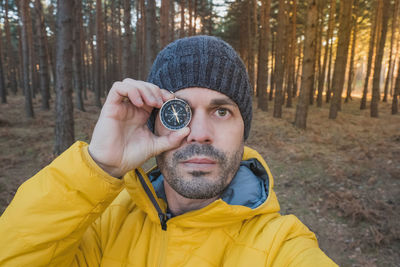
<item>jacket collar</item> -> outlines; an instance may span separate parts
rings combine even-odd
[[[279,211],[279,205],[273,190],[273,178],[266,163],[256,151],[245,146],[243,160],[237,174],[220,198],[204,208],[186,213],[172,218],[169,222],[185,227],[216,227],[247,219],[260,214],[271,213]],[[135,203],[155,222],[160,222],[160,216],[165,216],[167,207],[163,185],[163,178],[159,171],[153,171],[148,177],[141,169],[130,173],[124,178],[127,189]]]

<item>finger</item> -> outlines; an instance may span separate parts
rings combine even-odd
[[[156,137],[155,144],[155,148],[156,154],[154,155],[157,155],[165,151],[173,149],[178,147],[186,136],[190,133],[190,130],[188,126],[177,131],[172,131],[169,135],[161,136]]]
[[[169,100],[174,98],[175,97],[174,94],[167,90],[163,89],[161,89],[160,92],[161,92],[163,101],[165,102]]]
[[[152,91],[146,88],[142,87],[141,86],[138,90],[139,94],[140,93],[142,100],[143,98],[144,103],[150,106],[159,108],[161,107],[163,103],[162,98],[159,98],[154,95]]]
[[[161,106],[163,103],[162,99],[162,95],[159,87],[153,84],[146,82],[142,81],[138,81],[131,79],[125,79],[124,82],[125,82],[135,87],[137,87],[141,92],[143,89],[143,93],[147,95],[152,105],[157,104],[157,107]],[[155,101],[157,103],[152,103]]]
[[[143,107],[144,103],[140,94],[136,88],[134,88],[130,87],[127,83],[119,82],[115,82],[112,87],[109,93],[105,102],[105,104],[110,105],[120,104],[123,102],[129,101],[134,105],[138,107]]]

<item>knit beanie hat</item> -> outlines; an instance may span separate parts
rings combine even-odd
[[[239,56],[231,46],[219,38],[208,36],[195,36],[176,40],[164,48],[158,55],[153,64],[148,78],[148,82],[152,83],[163,89],[173,92],[183,89],[193,87],[201,87],[210,89],[225,94],[237,104],[244,122],[244,140],[248,139],[252,117],[252,88],[246,71],[245,66]],[[157,111],[153,111],[149,119],[148,124],[150,130],[154,131],[154,124]]]

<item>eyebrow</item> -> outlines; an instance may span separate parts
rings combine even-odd
[[[227,97],[223,97],[225,98],[220,98],[212,99],[210,103],[210,104],[215,106],[226,105],[230,105],[237,106],[237,105],[234,101]]]

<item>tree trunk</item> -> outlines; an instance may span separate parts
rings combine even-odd
[[[132,69],[131,58],[131,50],[132,34],[132,30],[130,25],[131,21],[131,5],[130,0],[124,0],[123,3],[123,21],[124,29],[122,47],[122,79],[127,78],[131,76],[130,70]]]
[[[382,61],[383,57],[387,31],[388,25],[389,14],[390,4],[390,0],[383,0],[383,7],[381,21],[381,32],[380,36],[378,36],[377,40],[378,44],[377,49],[374,66],[373,85],[372,89],[371,110],[371,117],[378,117],[378,104],[380,97],[380,81],[382,65]]]
[[[94,13],[89,11],[89,15],[88,13],[89,19],[89,34],[88,32],[89,38],[89,44],[88,53],[90,53],[89,72],[88,70],[89,78],[89,87],[90,91],[95,92],[95,96],[94,97],[96,98],[96,91],[95,87],[96,83],[96,60],[96,56],[95,52],[94,45],[95,25],[96,27],[95,20],[95,15]],[[94,10],[92,1],[89,1],[89,10]],[[94,99],[94,104],[96,100],[96,99]]]
[[[256,82],[255,73],[255,59],[257,47],[257,28],[258,24],[257,19],[257,14],[256,7],[257,3],[256,0],[251,0],[247,2],[248,12],[248,38],[247,36],[249,50],[248,53],[248,73],[250,81],[254,88],[253,87],[254,91],[256,88],[255,80]]]
[[[156,5],[155,0],[147,0],[146,3],[146,39],[145,53],[146,55],[145,68],[146,78],[155,59],[158,51],[157,46],[157,39],[155,33],[157,32],[156,15]]]
[[[185,36],[185,1],[187,0],[180,0],[180,32],[179,37],[182,38]]]
[[[169,29],[170,29],[169,42],[172,42],[175,38],[175,1],[169,0],[170,6],[170,15],[169,20],[170,24]]]
[[[45,31],[45,26],[42,5],[40,0],[35,0],[36,20],[36,29],[38,37],[39,55],[39,64],[40,84],[41,100],[41,104],[42,110],[49,110],[49,89],[48,62],[46,50]]]
[[[376,12],[373,21],[371,25],[370,36],[368,52],[367,68],[366,73],[362,97],[360,105],[360,110],[366,109],[367,96],[368,92],[369,83],[372,67],[372,62],[374,54],[376,41],[377,29],[379,12],[381,12],[381,6],[382,2],[378,0],[376,3],[377,3],[377,8],[375,7]]]
[[[353,27],[353,31],[351,43],[351,49],[350,60],[348,78],[347,89],[345,101],[346,103],[350,100],[352,100],[351,93],[352,93],[352,89],[354,78],[354,66],[355,50],[357,38],[357,34],[358,28],[357,29],[358,11],[358,1],[354,0],[354,10]]]
[[[271,51],[271,67],[270,84],[269,101],[272,101],[274,92],[275,84],[275,72],[276,66],[275,62],[276,48],[276,38],[274,32],[271,32],[272,41],[271,44],[272,44]]]
[[[341,14],[340,23],[338,34],[338,43],[335,64],[334,68],[333,81],[332,88],[333,86],[333,96],[332,101],[330,106],[329,119],[336,119],[338,111],[341,109],[341,101],[344,82],[348,57],[348,53],[350,40],[351,30],[352,6],[353,0],[341,0],[340,5]]]
[[[295,89],[295,70],[296,54],[295,56],[297,37],[296,39],[297,11],[297,1],[296,0],[292,1],[292,9],[290,21],[290,34],[291,32],[290,41],[288,61],[288,67],[287,98],[287,102],[286,107],[292,107],[292,99]]]
[[[0,93],[1,103],[7,103],[7,95],[5,83],[5,76],[3,72],[3,66],[2,53],[3,55],[2,46],[2,32],[0,27]]]
[[[397,114],[398,112],[398,99],[400,95],[400,61],[399,59],[397,68],[398,72],[395,85],[392,102],[392,114]]]
[[[323,97],[323,92],[325,84],[326,69],[327,67],[328,60],[328,56],[330,44],[332,38],[334,26],[335,18],[336,4],[336,0],[331,0],[330,7],[330,9],[328,21],[328,26],[326,38],[324,55],[322,68],[319,76],[318,85],[317,107],[322,107]]]
[[[310,89],[313,86],[314,80],[315,48],[316,44],[317,32],[317,21],[318,17],[317,4],[317,0],[308,0],[306,27],[305,37],[304,44],[304,54],[302,72],[302,77],[301,82],[300,93],[297,105],[294,125],[299,128],[304,129],[306,128],[306,123],[308,110]]]
[[[147,74],[146,69],[147,71],[146,64],[147,61],[146,56],[147,56],[146,49],[146,43],[147,41],[146,36],[147,18],[147,14],[146,9],[145,0],[140,0],[140,10],[141,14],[140,33],[141,39],[140,37],[141,42],[140,44],[141,48],[140,53],[141,58],[141,62],[140,66],[142,66],[140,69],[140,78],[144,80],[146,78]]]
[[[102,104],[100,99],[104,91],[104,56],[103,45],[104,41],[103,32],[103,21],[102,0],[96,0],[96,46],[95,69],[96,67],[95,76],[95,105],[101,109]]]
[[[169,42],[170,30],[169,26],[170,24],[169,20],[170,12],[170,0],[163,0],[161,1],[160,20],[160,41],[161,49],[165,47]]]
[[[57,45],[56,60],[56,104],[55,142],[54,153],[58,155],[68,148],[74,141],[74,121],[73,114],[72,91],[72,62],[73,50],[72,46],[73,24],[72,26],[73,19],[74,5],[73,1],[67,1],[59,0],[57,4],[57,30],[56,41]]]
[[[271,4],[271,0],[263,0],[261,3],[261,17],[260,40],[258,58],[258,69],[257,81],[258,103],[258,107],[263,111],[268,111],[267,86],[268,88],[268,48],[270,31],[269,18]]]
[[[300,73],[302,62],[302,46],[300,42],[298,45],[298,54],[297,65],[295,77],[295,81],[293,91],[293,97],[296,97],[297,95],[298,86],[298,82],[300,78]]]
[[[396,0],[395,3],[393,10],[392,21],[391,36],[390,45],[390,49],[388,63],[388,69],[386,78],[385,82],[384,93],[383,102],[387,102],[387,97],[389,89],[390,82],[393,78],[393,70],[392,72],[393,66],[393,47],[396,40],[396,33],[398,14],[398,10],[400,2],[400,0]]]
[[[193,0],[188,0],[188,6],[189,20],[189,24],[188,35],[191,36],[193,35],[193,20],[192,22],[193,18]]]
[[[32,98],[30,84],[29,66],[30,66],[29,46],[28,33],[28,19],[27,12],[29,12],[29,0],[20,0],[20,8],[19,12],[22,20],[21,36],[22,52],[22,62],[23,84],[25,99],[25,112],[27,117],[32,118],[34,117],[34,113],[32,103]]]
[[[34,36],[32,21],[32,17],[31,10],[30,6],[28,4],[27,13],[27,28],[28,42],[30,61],[30,73],[31,89],[32,97],[35,98],[37,93],[39,89],[39,82],[38,72],[36,67],[38,62],[35,49],[35,43],[37,40],[36,36]]]
[[[273,116],[276,118],[281,118],[282,116],[283,92],[283,80],[285,75],[284,56],[285,52],[284,50],[286,41],[286,37],[285,28],[286,30],[285,21],[286,21],[285,16],[285,0],[279,0],[278,22],[277,37],[276,41],[277,41],[275,69],[275,80],[276,78],[275,87],[275,92],[274,109]]]
[[[121,1],[118,1],[117,4],[117,34],[115,42],[117,45],[117,60],[118,64],[116,66],[116,74],[117,72],[116,78],[117,80],[121,80],[122,76],[122,45],[120,41],[121,40],[123,39],[122,34],[121,25],[121,21],[124,19],[121,19],[121,5],[122,5]],[[133,72],[132,76],[137,78],[137,68],[133,68]]]
[[[323,19],[324,16],[323,11],[324,3],[322,2],[326,0],[317,0],[317,10],[318,14],[317,23],[317,33],[315,51],[316,56],[316,60],[314,66],[314,75],[313,79],[314,81],[310,94],[310,100],[309,104],[312,105],[314,104],[314,99],[318,84],[319,76],[321,75],[322,69],[321,63],[322,45],[322,40],[323,24],[324,26]]]
[[[332,95],[332,66],[333,48],[333,40],[332,40],[329,45],[329,54],[328,67],[327,78],[326,76],[327,81],[326,82],[327,86],[326,99],[326,103],[329,103]]]
[[[83,85],[82,78],[83,69],[82,66],[81,40],[82,14],[82,2],[78,0],[75,0],[74,4],[73,31],[73,69],[75,85],[74,88],[77,108],[82,111],[85,111],[84,106],[82,92]]]
[[[8,82],[7,87],[9,87],[14,95],[17,93],[17,87],[18,89],[17,82],[16,74],[17,72],[16,67],[16,63],[14,59],[15,55],[13,47],[11,40],[10,25],[9,26],[8,11],[8,1],[5,1],[5,7],[4,28],[6,36],[6,43],[5,49],[6,55],[5,59],[7,60],[7,67],[8,73],[7,78],[8,76]]]

